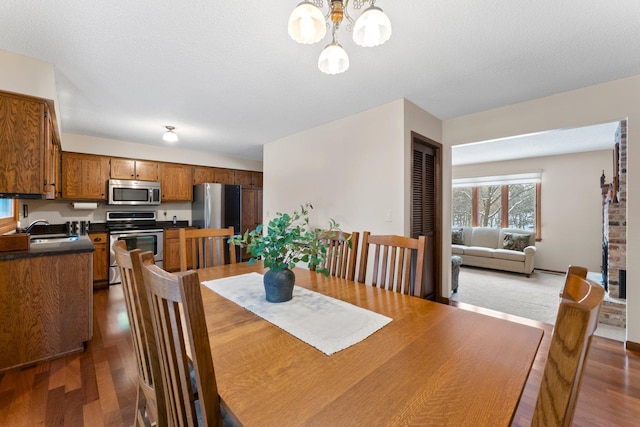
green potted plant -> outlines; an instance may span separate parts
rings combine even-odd
[[[329,222],[329,229],[312,228],[309,223],[309,203],[290,214],[278,212],[274,218],[270,220],[266,228],[261,224],[254,230],[233,236],[229,241],[240,247],[246,247],[251,257],[248,264],[253,264],[262,259],[265,267],[270,269],[264,276],[266,299],[271,302],[283,302],[291,299],[296,276],[292,271],[299,262],[307,263],[308,267],[328,276],[328,270],[324,267],[327,254],[327,236],[338,235],[339,231],[339,226],[332,218]]]

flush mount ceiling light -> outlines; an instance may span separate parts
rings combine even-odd
[[[371,4],[361,14],[355,23],[348,12],[348,6],[351,0],[328,0],[329,9],[324,16],[321,10],[324,4],[323,0],[314,0],[301,2],[289,16],[288,31],[293,40],[303,44],[312,44],[318,42],[325,36],[327,27],[331,27],[332,35],[332,42],[327,45],[319,57],[318,66],[321,71],[327,74],[338,74],[346,71],[349,67],[349,59],[347,53],[338,42],[336,34],[343,20],[347,21],[346,27],[348,31],[352,31],[354,41],[357,45],[365,47],[374,47],[384,43],[391,37],[391,24],[389,19],[380,8],[375,6],[375,0],[353,0],[351,4],[353,9],[358,10],[367,4]]]
[[[167,130],[163,135],[162,139],[166,142],[173,143],[178,142],[179,139],[177,134],[174,131],[175,127],[173,126],[164,126]]]

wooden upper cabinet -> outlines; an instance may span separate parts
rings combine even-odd
[[[113,179],[128,179],[148,181],[158,181],[158,162],[120,158],[111,158],[110,169],[110,177]]]
[[[240,170],[236,170],[235,173],[235,183],[236,185],[240,185],[244,188],[251,188],[252,186],[252,180],[251,171]]]
[[[179,201],[191,201],[193,196],[193,180],[192,175],[193,173],[192,166],[179,164],[167,163],[161,163],[160,169],[161,193],[161,198],[162,202]]]
[[[62,197],[68,199],[106,200],[107,196],[106,192],[107,182],[109,175],[109,157],[75,153],[63,152],[61,160],[62,178]]]
[[[211,183],[215,182],[215,168],[211,167],[199,166],[193,166],[193,185],[196,185],[204,183]]]
[[[263,174],[262,172],[237,170],[235,172],[235,184],[240,185],[244,188],[262,188],[263,182],[262,178]]]
[[[46,130],[45,121],[46,104],[44,100],[12,94],[0,91],[0,193],[44,194],[45,171],[44,170]]]
[[[225,184],[235,184],[235,170],[229,169],[218,168],[214,168],[215,170],[215,178],[213,182]]]

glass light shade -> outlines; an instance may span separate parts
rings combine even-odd
[[[388,17],[381,9],[372,6],[364,11],[356,21],[353,31],[353,40],[357,45],[365,47],[372,47],[380,45],[386,42],[390,37],[392,32],[391,23]]]
[[[317,42],[325,36],[326,32],[326,24],[324,16],[318,7],[311,3],[306,1],[299,4],[290,15],[288,26],[288,32],[292,39],[303,44],[312,44]]]
[[[321,53],[318,62],[318,67],[323,73],[330,74],[337,74],[345,72],[349,67],[349,59],[347,53],[338,43],[334,42],[326,46],[324,50]]]
[[[178,142],[178,135],[171,130],[167,130],[163,135],[162,139],[166,142],[173,143]]]

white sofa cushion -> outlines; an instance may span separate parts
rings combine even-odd
[[[471,246],[466,248],[465,247],[464,254],[467,255],[483,257],[491,258],[493,257],[493,253],[495,249],[484,247],[475,246]]]
[[[456,244],[452,245],[452,254],[455,255],[459,255],[464,254],[464,250],[468,247],[461,245],[454,245]]]
[[[498,240],[500,232],[500,229],[496,228],[482,227],[475,227],[472,232],[470,241],[467,246],[480,247],[491,248],[493,249],[502,248],[502,242],[498,247]]]

